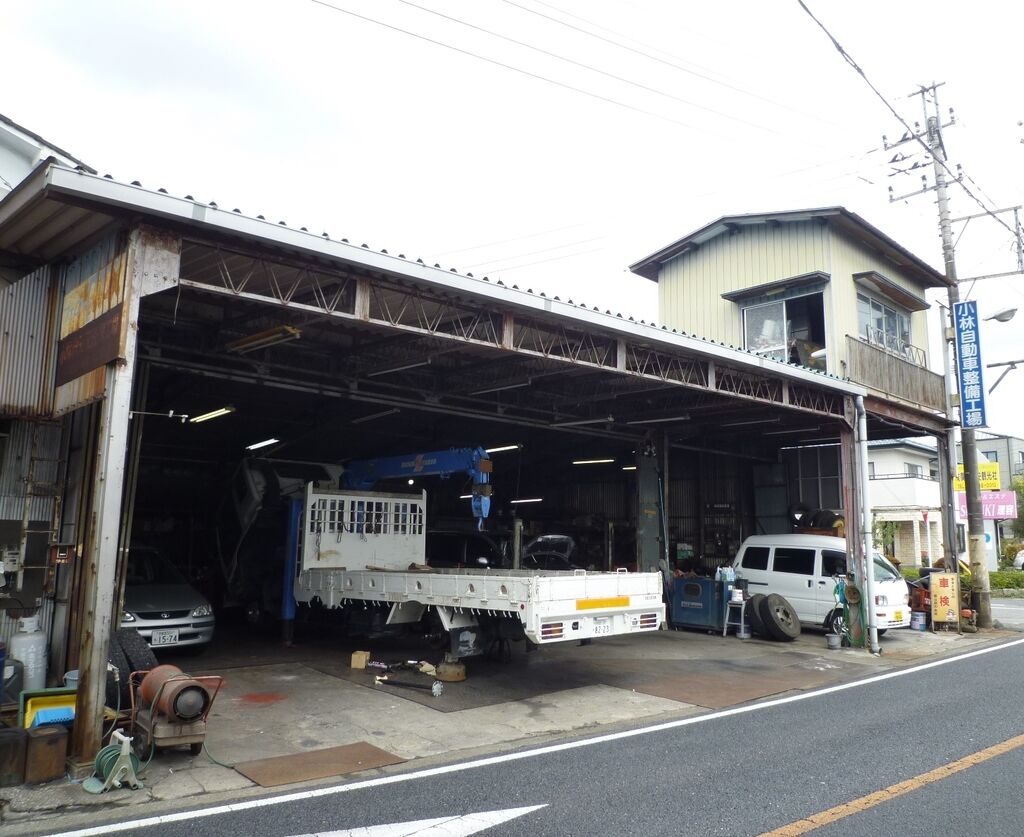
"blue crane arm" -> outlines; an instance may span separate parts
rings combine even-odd
[[[436,475],[445,478],[457,473],[464,473],[472,477],[472,504],[473,514],[480,522],[489,515],[491,489],[490,478],[492,464],[486,451],[481,448],[462,448],[353,461],[346,464],[340,480],[343,488],[371,489],[379,480],[393,478],[410,478],[420,476]]]

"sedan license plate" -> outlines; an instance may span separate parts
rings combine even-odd
[[[594,621],[594,634],[598,636],[603,635],[611,635],[611,626],[609,618],[596,618]]]
[[[178,629],[156,629],[152,631],[151,645],[169,645],[178,643],[179,639],[179,634]]]

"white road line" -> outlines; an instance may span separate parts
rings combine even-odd
[[[636,729],[628,730],[511,753],[406,773],[397,774],[340,785],[310,789],[276,796],[252,799],[201,809],[183,811],[58,833],[49,837],[91,837],[250,810],[412,781],[430,777],[449,774],[576,749],[689,726],[799,702],[909,675],[997,652],[1023,644],[1024,638],[959,655],[816,690],[754,704],[735,707]]]
[[[517,808],[474,813],[462,815],[396,823],[385,824],[374,826],[304,835],[297,837],[466,837],[548,806],[543,804]]]

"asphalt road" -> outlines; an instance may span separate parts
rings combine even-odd
[[[808,832],[826,837],[872,834],[923,835],[975,833],[993,837],[1020,835],[1020,777],[1024,775],[1024,642],[887,675],[793,699],[775,700],[580,742],[570,742],[412,774],[287,795],[290,800],[255,808],[250,800],[225,813],[130,830],[139,835],[337,835],[489,835],[759,835],[980,753],[978,763],[962,762],[960,772],[916,780],[878,804]],[[383,826],[437,819],[410,827]]]

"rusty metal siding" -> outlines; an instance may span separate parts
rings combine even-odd
[[[58,283],[55,270],[46,265],[0,291],[0,415],[23,418],[45,418],[53,414],[54,380],[59,302]]]
[[[21,521],[23,517],[27,475],[32,445],[33,422],[15,420],[11,425],[10,434],[6,439],[0,465],[0,519]],[[38,433],[34,483],[52,485],[58,478],[58,460],[61,443],[61,427],[55,424],[38,425]],[[32,497],[30,508],[30,521],[51,521],[54,501],[52,495]]]
[[[566,515],[574,517],[597,515],[613,520],[626,520],[632,515],[622,483],[614,482],[585,482],[587,483],[570,484],[563,486],[562,503]]]

